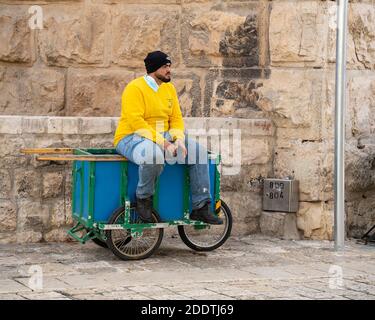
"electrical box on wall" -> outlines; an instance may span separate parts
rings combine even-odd
[[[264,179],[263,200],[263,210],[268,211],[291,212],[298,212],[299,192],[299,180],[283,179]]]

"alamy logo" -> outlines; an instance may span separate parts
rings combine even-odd
[[[29,19],[28,22],[29,27],[33,30],[38,29],[43,29],[43,8],[37,5],[34,5],[29,8],[28,13],[32,15]]]
[[[29,288],[33,290],[33,291],[42,290],[43,288],[43,271],[41,266],[37,265],[32,265],[28,270],[28,274],[32,276],[29,279],[28,284]]]
[[[341,266],[335,265],[331,265],[328,272],[329,274],[329,288],[333,290],[342,290],[344,287],[343,270]]]

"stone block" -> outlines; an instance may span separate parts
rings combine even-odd
[[[59,117],[55,117],[57,118],[48,118],[47,121],[47,132],[50,134],[62,134],[63,130],[63,118]]]
[[[16,198],[39,198],[41,193],[40,186],[41,186],[40,175],[36,171],[30,170],[20,169],[15,170],[15,194]]]
[[[109,21],[109,12],[105,6],[87,5],[80,3],[75,5],[62,4],[51,5],[44,7],[44,28],[39,31],[39,39],[38,43],[41,56],[43,60],[47,65],[56,66],[66,66],[78,64],[103,64],[104,60],[106,26]]]
[[[280,239],[295,240],[300,240],[301,237],[297,228],[297,223],[296,214],[292,213],[276,212],[269,212],[263,211],[260,217],[260,227],[261,233],[267,235],[282,238]]]
[[[323,66],[325,56],[326,42],[322,39],[326,39],[327,9],[325,2],[309,1],[294,2],[282,1],[272,3],[272,10],[270,16],[269,36],[271,65],[273,66],[298,64],[302,66],[306,65],[319,67]]]
[[[240,77],[233,79],[229,79],[225,78],[220,78],[214,81],[214,88],[211,104],[211,112],[212,116],[220,116],[244,118],[256,118],[261,111],[257,105],[257,101],[259,97],[256,90],[258,87],[262,86],[261,81],[244,77]]]
[[[348,84],[349,100],[348,107],[349,115],[347,120],[350,131],[349,134],[350,134],[349,138],[353,137],[371,141],[373,134],[373,129],[375,125],[375,118],[373,114],[375,103],[375,74],[363,74],[357,76],[355,75],[349,78]]]
[[[299,206],[299,210],[297,213],[297,227],[302,231],[305,238],[321,240],[326,239],[332,240],[333,236],[333,210],[328,210],[323,207],[322,203],[318,202],[300,202]]]
[[[374,42],[375,32],[375,8],[373,3],[353,3],[350,5],[349,18],[349,31],[352,36],[355,48],[355,54],[361,67],[362,68],[375,70],[375,46]]]
[[[178,33],[179,11],[176,7],[170,6],[148,6],[146,12],[144,6],[128,4],[130,5],[121,5],[112,7],[112,61],[119,65],[134,68],[136,67],[144,69],[144,64],[143,60],[146,56],[148,52],[159,50],[167,53],[170,57],[174,66],[179,65],[179,52],[177,42]]]
[[[231,235],[234,236],[244,236],[257,233],[260,231],[259,222],[259,218],[248,218],[245,223],[243,221],[239,221],[235,218],[234,217],[233,224]]]
[[[49,198],[58,197],[62,195],[63,195],[63,174],[60,172],[48,172],[43,174],[42,183],[43,187],[42,198]]]
[[[373,166],[375,154],[375,147],[369,147],[362,149],[358,149],[357,146],[347,145],[345,154],[346,158],[345,165],[345,184],[347,192],[355,193],[360,192],[364,192],[373,189],[375,185],[375,174]]]
[[[246,138],[248,139],[242,138],[241,148],[242,154],[241,160],[241,164],[245,165],[258,164],[266,164],[272,162],[273,153],[272,147],[267,139],[256,139]]]
[[[225,175],[226,170],[224,165],[221,171],[221,179],[220,186],[222,191],[240,191],[253,192],[258,194],[262,194],[264,179],[272,174],[272,164],[270,163],[266,165],[241,165],[239,173],[234,175]]]
[[[60,229],[54,229],[48,232],[43,235],[43,239],[47,242],[66,242],[71,241],[72,238],[67,234],[67,230],[59,228]]]
[[[0,158],[0,167],[2,167],[4,169],[11,169],[15,168],[24,167],[28,165],[29,161],[29,159],[23,155],[18,155],[16,156],[7,156]]]
[[[1,116],[0,119],[0,134],[21,134],[22,132],[22,117],[18,116]]]
[[[69,197],[67,197],[64,199],[65,211],[65,222],[64,224],[68,226],[73,226],[74,221],[72,215],[72,198],[69,194]]]
[[[217,69],[211,68],[206,75],[204,79],[205,83],[204,92],[204,115],[214,117],[257,119],[269,118],[269,115],[258,106],[258,101],[261,97],[257,89],[263,86],[263,79],[267,78],[261,69],[246,68],[242,69],[238,68],[233,68]]]
[[[250,136],[274,136],[275,134],[275,128],[271,120],[267,119],[238,119],[238,127],[241,131],[241,136],[245,137]]]
[[[238,192],[226,191],[221,193],[221,198],[226,202],[230,209],[232,213],[234,219],[239,223],[245,223],[249,219],[256,218],[258,219],[260,215],[262,203],[260,195],[255,193],[249,192]]]
[[[185,62],[188,66],[206,67],[213,66],[225,66],[229,67],[236,66],[254,66],[258,64],[259,60],[258,35],[257,22],[257,9],[256,4],[251,3],[247,3],[245,8],[240,9],[234,6],[229,10],[219,6],[213,7],[211,3],[206,4],[197,6],[192,5],[183,7],[181,31],[182,43],[182,51]]]
[[[16,235],[16,242],[21,244],[24,243],[36,243],[42,241],[43,237],[42,233],[38,231],[18,231]]]
[[[47,131],[47,118],[45,117],[23,117],[22,120],[22,129],[23,133],[46,133]]]
[[[193,99],[191,99],[195,96],[191,94],[191,91],[194,83],[193,80],[174,80],[174,84],[176,88],[177,93],[181,111],[183,116],[192,116],[193,114],[197,114],[193,110]],[[194,105],[194,108],[199,110],[200,106],[199,107],[200,100],[196,100],[199,102]],[[198,86],[198,91],[196,92],[200,94],[200,89]]]
[[[58,200],[56,201],[55,201],[52,207],[51,224],[52,227],[60,227],[66,224],[65,202],[65,200]]]
[[[201,100],[202,100],[201,85],[201,80],[199,75],[194,73],[186,72],[180,72],[180,71],[174,75],[172,81],[175,86],[178,97],[181,110],[183,117],[195,117],[202,116],[203,112]]]
[[[41,232],[47,227],[49,223],[50,217],[49,207],[47,205],[43,205],[38,201],[31,201],[22,199],[18,201],[18,231],[32,231]]]
[[[124,88],[130,81],[134,79],[134,73],[126,71],[117,71],[97,70],[93,71],[79,70],[75,70],[70,72],[68,77],[67,114],[71,116],[90,116],[94,117],[115,116],[120,116],[121,112],[121,98]]]
[[[321,143],[307,142],[305,143],[297,143],[289,148],[276,148],[274,159],[274,170],[275,178],[281,178],[290,177],[299,180],[299,189],[300,193],[299,198],[302,201],[316,201],[321,199],[321,195],[322,185],[321,181],[322,159]]]
[[[11,197],[12,191],[12,182],[13,178],[9,170],[0,169],[0,198],[6,199]]]
[[[63,134],[67,135],[70,134],[78,134],[79,132],[79,118],[73,117],[64,117],[63,120]]]
[[[80,133],[86,135],[99,134],[103,134],[112,133],[112,122],[111,118],[97,117],[98,118],[92,117],[83,117],[85,118],[81,118],[81,126]]]
[[[81,118],[75,117],[50,117],[47,121],[47,129],[48,133],[53,134],[66,134],[64,135],[73,134],[78,134],[79,132],[79,119]]]
[[[360,238],[374,225],[375,221],[375,214],[373,209],[375,205],[375,197],[372,191],[366,191],[361,196],[346,203],[346,228],[348,237]]]
[[[256,104],[263,112],[267,112],[276,126],[276,127],[289,129],[302,128],[300,132],[299,139],[312,140],[319,140],[321,137],[321,106],[323,102],[322,95],[323,78],[320,71],[273,70],[272,74],[269,79],[263,80],[263,85],[257,88],[256,91],[259,96]],[[289,131],[284,134],[289,137]]]
[[[29,16],[27,10],[29,6],[11,6],[3,4],[0,14],[0,30],[3,30],[0,34],[0,43],[2,44],[0,47],[0,60],[8,62],[29,63],[34,60],[33,50],[34,42],[34,38],[33,33],[28,24]]]
[[[32,68],[0,67],[0,87],[3,94],[0,97],[0,114],[23,115],[58,115],[64,113],[65,93],[65,76],[63,72],[58,70]]]
[[[3,232],[7,232],[16,230],[17,224],[17,212],[16,207],[14,203],[8,200],[1,200],[0,203],[0,229],[1,233]]]

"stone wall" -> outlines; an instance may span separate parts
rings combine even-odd
[[[0,116],[0,243],[13,242],[63,241],[69,239],[65,231],[72,226],[71,211],[71,163],[66,161],[36,161],[35,156],[20,154],[20,148],[55,148],[59,147],[88,148],[113,148],[113,135],[119,118],[103,117],[76,117]],[[261,179],[272,174],[272,152],[274,141],[274,129],[270,120],[258,119],[193,118],[186,118],[185,122],[191,133],[204,130],[211,149],[220,150],[223,156],[222,163],[222,197],[230,206],[234,219],[233,234],[242,235],[260,231],[261,193]],[[242,145],[257,145],[257,149],[243,148],[234,150],[232,140],[234,129],[241,129]],[[231,166],[233,154],[241,152],[242,163],[241,168],[235,175],[225,175]],[[216,138],[209,138],[215,135],[215,130],[227,130],[229,142],[221,147]]]
[[[275,175],[280,177],[288,175],[300,180],[300,209],[297,215],[297,227],[303,231],[304,238],[323,239],[332,239],[333,211],[334,114],[335,102],[335,52],[336,48],[335,17],[336,12],[335,1],[272,1],[269,28],[270,76],[257,91],[259,95],[257,105],[264,111],[270,111],[270,117],[277,128],[274,164]],[[359,237],[375,223],[375,213],[372,209],[375,195],[374,182],[374,123],[371,115],[374,110],[375,42],[375,1],[350,1],[349,14],[347,66],[348,70],[347,93],[346,128],[346,223],[348,236]],[[265,225],[274,223],[282,228],[289,223],[283,214],[270,216],[267,212],[262,219]]]
[[[262,232],[277,235],[284,234],[289,225],[297,225],[303,237],[315,239],[332,239],[333,209],[333,197],[335,41],[335,1],[301,0],[120,0],[0,0],[0,115],[93,116],[117,117],[120,112],[120,99],[123,88],[130,80],[144,73],[143,60],[147,52],[156,49],[167,51],[173,59],[173,78],[178,91],[184,117],[232,117],[250,119],[269,119],[276,129],[273,149],[271,174],[275,177],[290,176],[300,180],[300,209],[296,217],[279,213],[259,213],[259,227]],[[346,115],[346,171],[347,231],[349,236],[361,236],[375,221],[375,214],[372,209],[375,198],[374,149],[375,67],[375,2],[371,0],[350,0],[348,39],[348,106]],[[28,26],[30,5],[39,5],[43,11],[43,29],[31,30]],[[253,179],[259,169],[255,163],[243,172],[247,179]],[[293,238],[296,234],[294,228],[290,233]]]

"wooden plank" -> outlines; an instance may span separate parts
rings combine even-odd
[[[72,148],[31,148],[29,149],[21,149],[20,152],[26,154],[72,154],[74,149]]]
[[[124,157],[120,155],[71,155],[51,156],[47,155],[45,156],[39,156],[35,158],[39,161],[76,161],[74,160],[83,161],[126,161],[128,160]]]

